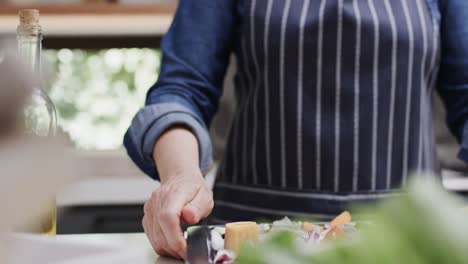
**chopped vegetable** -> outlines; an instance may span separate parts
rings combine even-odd
[[[226,224],[225,235],[225,249],[232,251],[236,254],[241,246],[248,241],[257,242],[259,236],[257,223],[253,222],[237,222]]]
[[[343,230],[343,229],[338,226],[334,226],[330,228],[330,229],[325,236],[326,239],[337,239],[337,238],[346,236],[346,234]]]
[[[302,225],[302,230],[306,232],[309,232],[315,229],[315,228],[319,228],[317,227],[319,226],[312,223],[308,222],[304,222]]]
[[[345,211],[339,215],[334,219],[330,222],[331,227],[332,226],[345,225],[350,223],[351,221],[351,216],[349,212],[347,211]]]

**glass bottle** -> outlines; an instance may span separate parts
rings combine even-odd
[[[39,10],[30,9],[19,10],[19,15],[20,23],[17,29],[17,37],[18,51],[20,58],[30,69],[37,81],[35,87],[33,87],[31,95],[27,104],[24,110],[25,131],[27,135],[39,137],[50,137],[55,135],[57,127],[57,118],[56,109],[52,101],[43,89],[42,85],[41,70],[42,34],[42,30],[39,21]],[[55,201],[51,201],[51,205],[44,219],[40,220],[40,232],[45,234],[54,235],[56,231],[56,208]]]
[[[25,121],[26,133],[37,136],[45,137],[55,135],[57,124],[57,116],[55,107],[53,103],[41,86],[42,82],[41,75],[41,63],[42,41],[42,30],[39,21],[39,11],[30,9],[19,10],[19,15],[20,23],[17,29],[17,33],[18,51],[21,58],[30,68],[37,79],[37,86],[33,89],[31,98],[25,109]]]

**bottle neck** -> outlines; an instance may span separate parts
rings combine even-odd
[[[39,27],[26,26],[20,25],[18,28],[17,33],[18,51],[20,56],[23,60],[30,68],[33,72],[35,74],[40,78],[41,72],[41,62],[42,40],[42,33]]]

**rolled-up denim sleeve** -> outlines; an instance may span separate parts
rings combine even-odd
[[[147,174],[155,179],[159,178],[153,156],[153,150],[156,140],[170,127],[180,125],[188,128],[196,137],[199,143],[200,167],[203,173],[210,168],[212,161],[212,147],[208,131],[211,120],[217,110],[219,99],[222,93],[222,84],[233,46],[236,28],[237,0],[225,0],[221,1],[205,0],[180,0],[177,11],[171,26],[162,43],[162,58],[161,69],[158,80],[149,90],[146,100],[146,106],[136,114],[124,138],[124,144],[131,159]]]
[[[458,157],[468,163],[468,0],[443,0],[441,6],[441,41],[442,47],[441,66],[438,78],[438,90],[445,104],[447,111],[447,122],[452,133],[456,136],[460,143],[461,147]]]
[[[212,163],[212,147],[208,131],[201,120],[189,109],[176,103],[160,103],[147,106],[138,112],[126,134],[124,139],[124,143],[131,158],[144,172],[155,179],[159,179],[153,158],[153,150],[156,140],[169,128],[176,125],[180,125],[189,129],[196,137],[199,143],[200,169],[204,172],[208,171]]]

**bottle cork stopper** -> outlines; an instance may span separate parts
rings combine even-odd
[[[39,10],[31,9],[23,9],[19,11],[20,24],[23,25],[38,26],[39,24],[39,17],[40,15]]]

